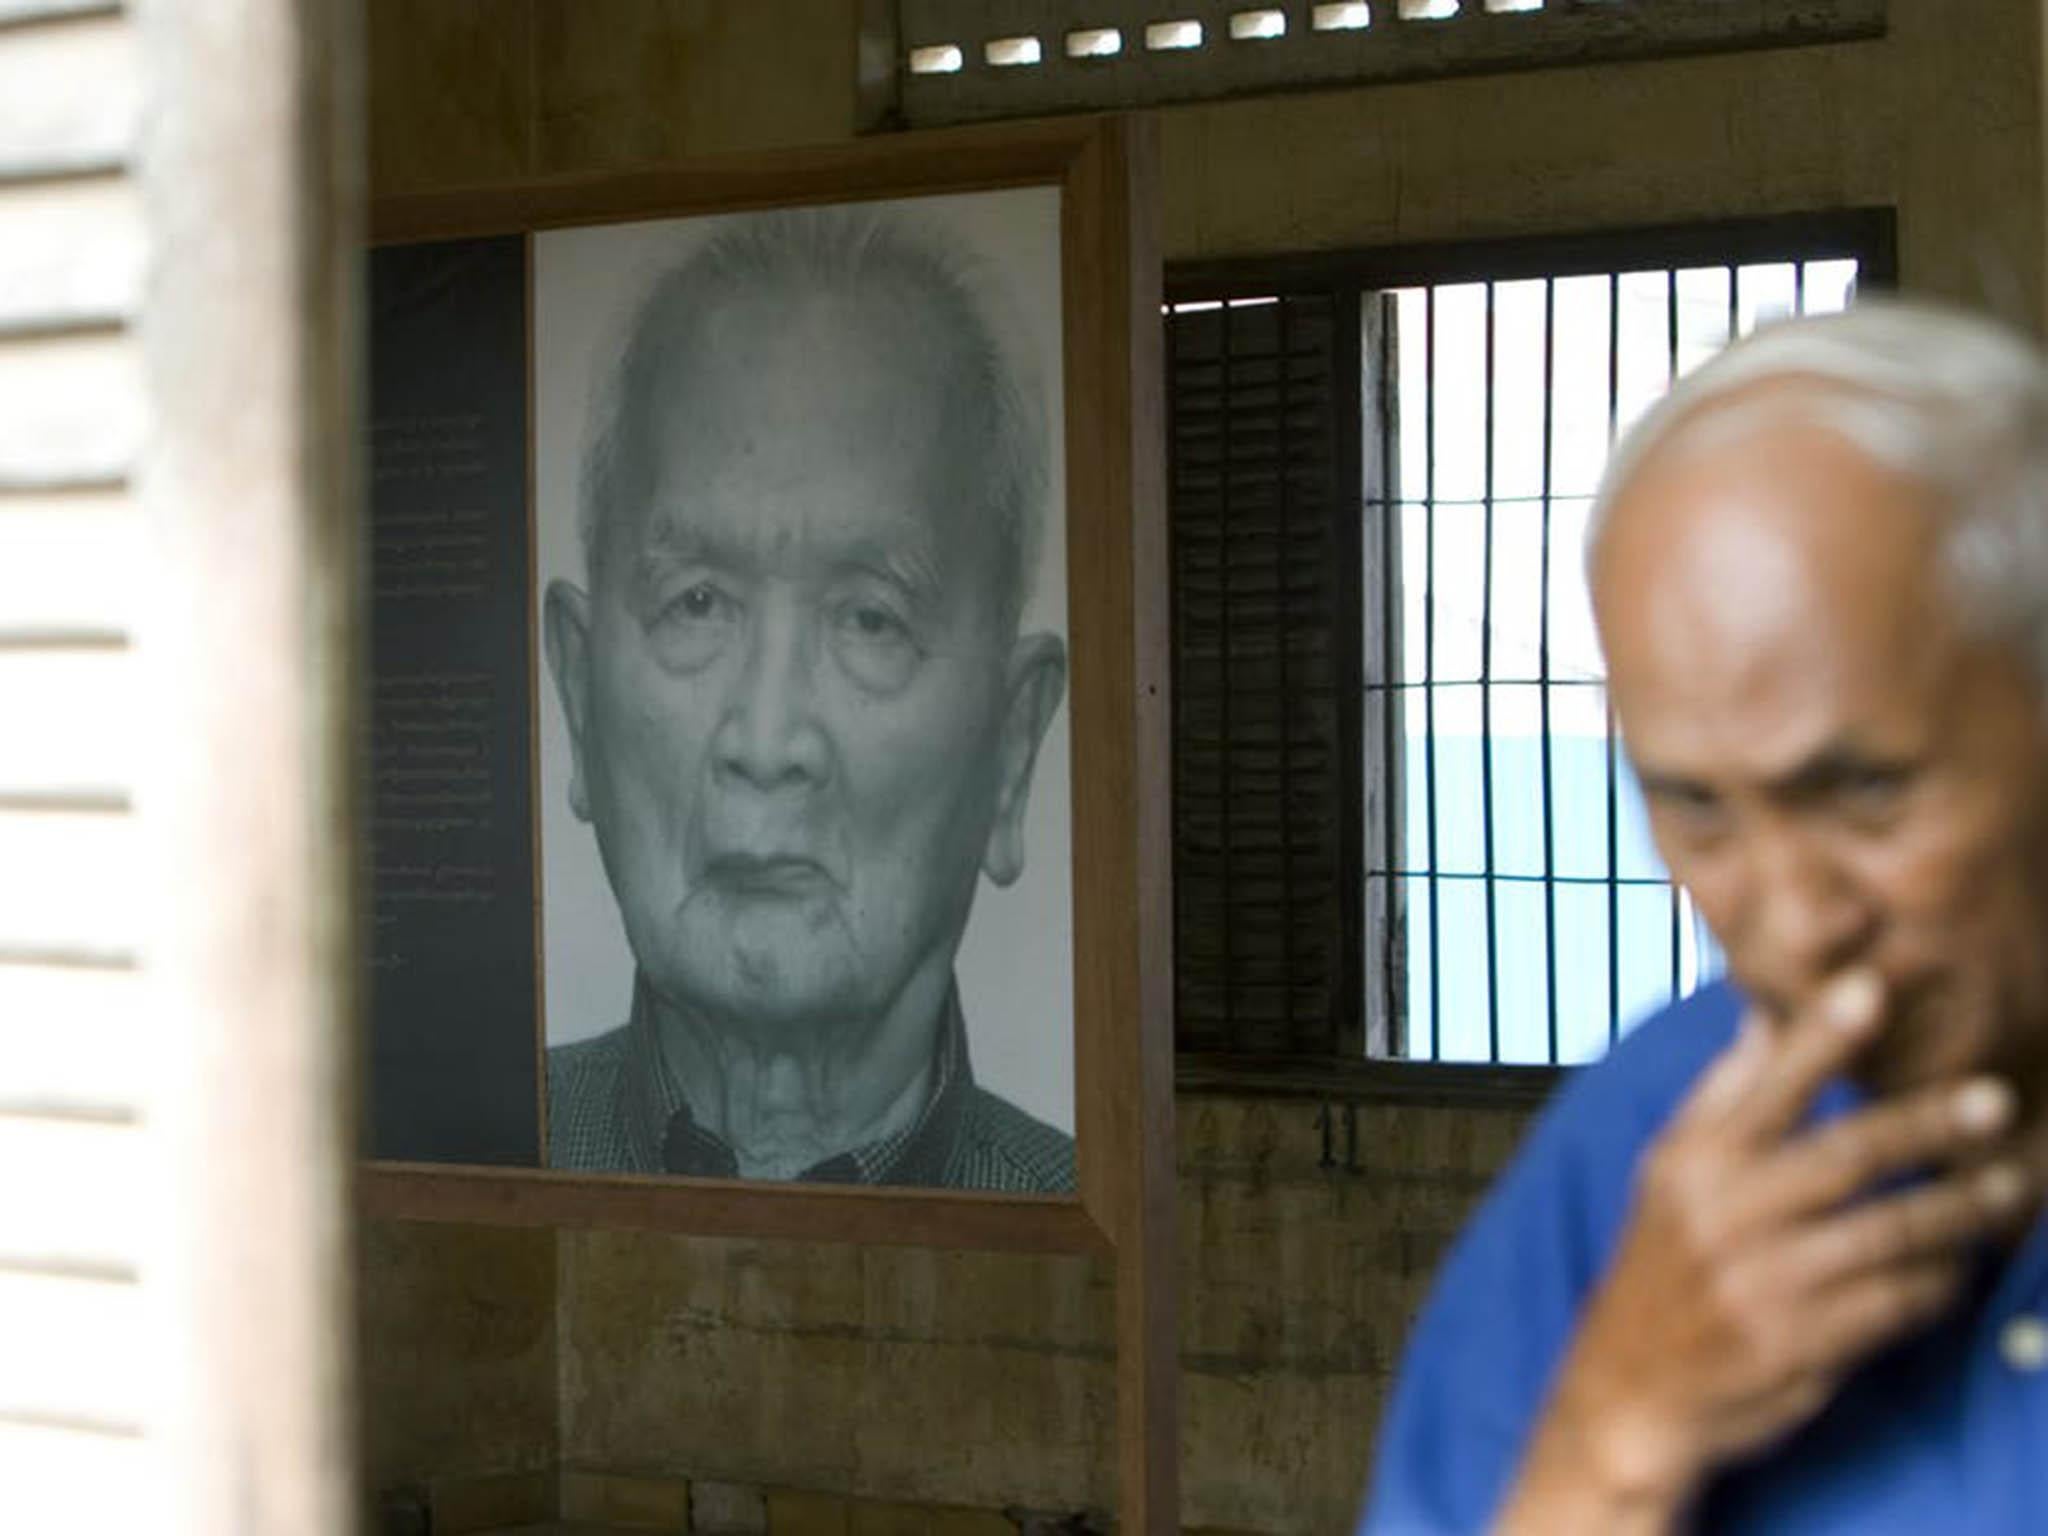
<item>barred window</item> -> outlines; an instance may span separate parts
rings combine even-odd
[[[1866,213],[1618,235],[1239,263],[1173,272],[1166,315],[1174,582],[1176,899],[1180,1046],[1185,1056],[1246,1062],[1370,1059],[1554,1068],[1594,1059],[1639,1015],[1711,978],[1721,964],[1711,936],[1656,859],[1637,787],[1617,743],[1581,564],[1586,519],[1610,446],[1672,383],[1734,338],[1778,317],[1837,309],[1892,274],[1890,215]]]

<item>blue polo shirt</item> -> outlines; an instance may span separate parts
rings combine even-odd
[[[1433,1536],[1484,1531],[1512,1480],[1584,1301],[1603,1273],[1625,1226],[1637,1160],[1704,1068],[1734,1037],[1742,1002],[1731,988],[1716,985],[1641,1025],[1600,1064],[1579,1073],[1560,1091],[1449,1256],[1411,1338],[1382,1430],[1361,1536]],[[2048,1533],[2048,1217],[2011,1259],[1989,1262],[1968,1301],[1933,1328],[1865,1364],[1819,1417],[1763,1455],[1725,1471],[1704,1494],[1695,1529],[1716,1533],[1997,1536]],[[1837,1114],[1855,1101],[1849,1089],[1837,1088],[1816,1111]]]

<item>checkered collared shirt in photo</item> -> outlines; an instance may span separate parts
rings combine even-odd
[[[601,1036],[548,1050],[548,1163],[554,1169],[725,1178],[739,1178],[737,1158],[729,1145],[696,1121],[663,1056],[643,983],[637,982],[629,1021]],[[1075,1187],[1073,1139],[975,1084],[956,987],[949,990],[938,1033],[931,1092],[917,1118],[883,1139],[828,1157],[799,1175],[799,1181],[969,1189],[1013,1193],[1070,1193]]]

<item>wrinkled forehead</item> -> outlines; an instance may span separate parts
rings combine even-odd
[[[911,452],[973,454],[989,415],[967,345],[907,295],[886,287],[857,295],[767,291],[730,298],[688,321],[655,370],[644,419],[672,456],[688,448],[743,444],[766,457],[780,444],[809,448],[816,439],[831,437],[850,462]]]
[[[975,472],[991,449],[991,410],[966,343],[919,311],[915,296],[885,286],[857,295],[769,290],[732,296],[680,321],[656,354],[637,398],[626,402],[622,451],[633,463],[621,486],[629,503],[614,510],[612,535],[628,558],[655,547],[714,537],[729,545],[749,542],[829,552],[836,543],[921,547],[941,567],[973,566],[987,530],[976,526],[981,505]]]

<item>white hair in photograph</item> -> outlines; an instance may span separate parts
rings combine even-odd
[[[905,322],[900,347],[947,355],[957,395],[950,401],[905,402],[963,423],[976,440],[955,445],[975,466],[1000,552],[998,606],[1011,629],[1028,598],[1040,556],[1046,487],[1045,427],[1037,377],[1000,341],[991,277],[960,242],[914,218],[854,206],[767,211],[731,225],[664,274],[636,307],[614,375],[602,398],[600,427],[590,443],[584,470],[580,530],[587,563],[594,571],[603,552],[603,532],[621,508],[643,502],[656,457],[648,415],[662,379],[691,373],[705,317],[731,301],[770,294],[792,303],[807,295],[822,294],[900,310]]]
[[[2048,690],[2048,360],[2033,343],[1986,319],[1925,303],[1865,299],[1842,313],[1781,322],[1735,344],[1678,384],[1627,436],[1612,455],[1588,525],[1587,557],[1593,560],[1609,510],[1644,465],[1666,446],[1731,447],[1747,434],[1793,414],[1836,433],[1877,464],[1918,481],[1933,491],[1944,518],[1943,550],[1967,622],[2021,645],[2044,688]],[[1788,390],[1758,390],[1781,382]]]

